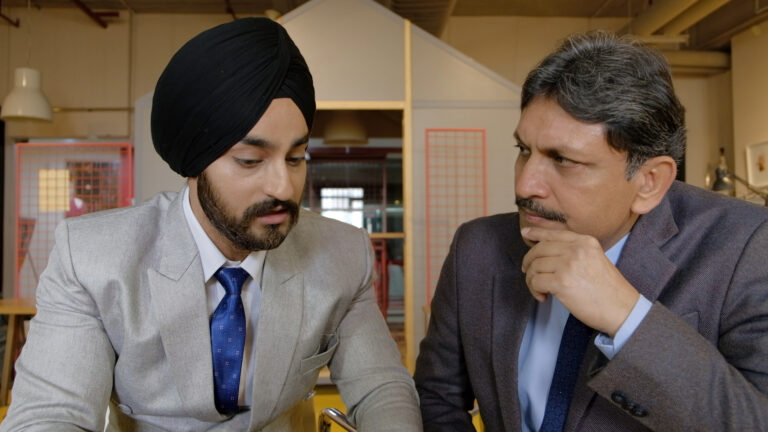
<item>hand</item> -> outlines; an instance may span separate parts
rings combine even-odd
[[[547,295],[554,295],[572,314],[586,325],[604,333],[613,338],[632,310],[639,297],[639,293],[621,274],[606,256],[598,241],[593,237],[568,231],[552,230],[532,227],[521,229],[522,236],[535,244],[524,257],[522,267],[529,290],[536,300],[543,301],[547,299]]]

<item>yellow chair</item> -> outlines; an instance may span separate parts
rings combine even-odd
[[[337,409],[333,408],[324,408],[321,412],[318,419],[318,426],[317,428],[318,432],[330,432],[332,423],[340,426],[345,431],[352,432],[356,432],[356,430],[348,421],[346,415]]]

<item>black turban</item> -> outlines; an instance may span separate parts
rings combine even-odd
[[[304,116],[308,129],[312,126],[315,109],[314,91],[311,74],[300,52],[281,25],[267,18],[244,18],[206,30],[189,41],[174,55],[158,80],[154,94],[151,118],[151,134],[156,151],[174,171],[186,177],[196,177],[211,163],[246,136],[262,116],[273,99],[286,97],[294,101]]]

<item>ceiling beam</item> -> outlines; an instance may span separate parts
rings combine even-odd
[[[671,36],[678,35],[700,21],[704,18],[730,1],[731,0],[699,0],[696,4],[686,10],[664,26],[661,30],[663,34]]]
[[[442,14],[436,27],[436,32],[435,36],[439,38],[442,34],[447,24],[447,22],[452,14],[456,4],[457,0],[449,0]]]
[[[695,4],[698,0],[666,0],[656,2],[644,11],[639,14],[622,29],[621,33],[628,33],[633,35],[646,36],[651,35],[689,8]]]

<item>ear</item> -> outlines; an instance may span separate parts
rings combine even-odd
[[[673,158],[666,156],[657,156],[646,161],[637,171],[631,181],[637,185],[637,193],[635,199],[632,204],[631,209],[635,214],[644,214],[649,212],[659,204],[675,179],[677,172],[677,166]]]

